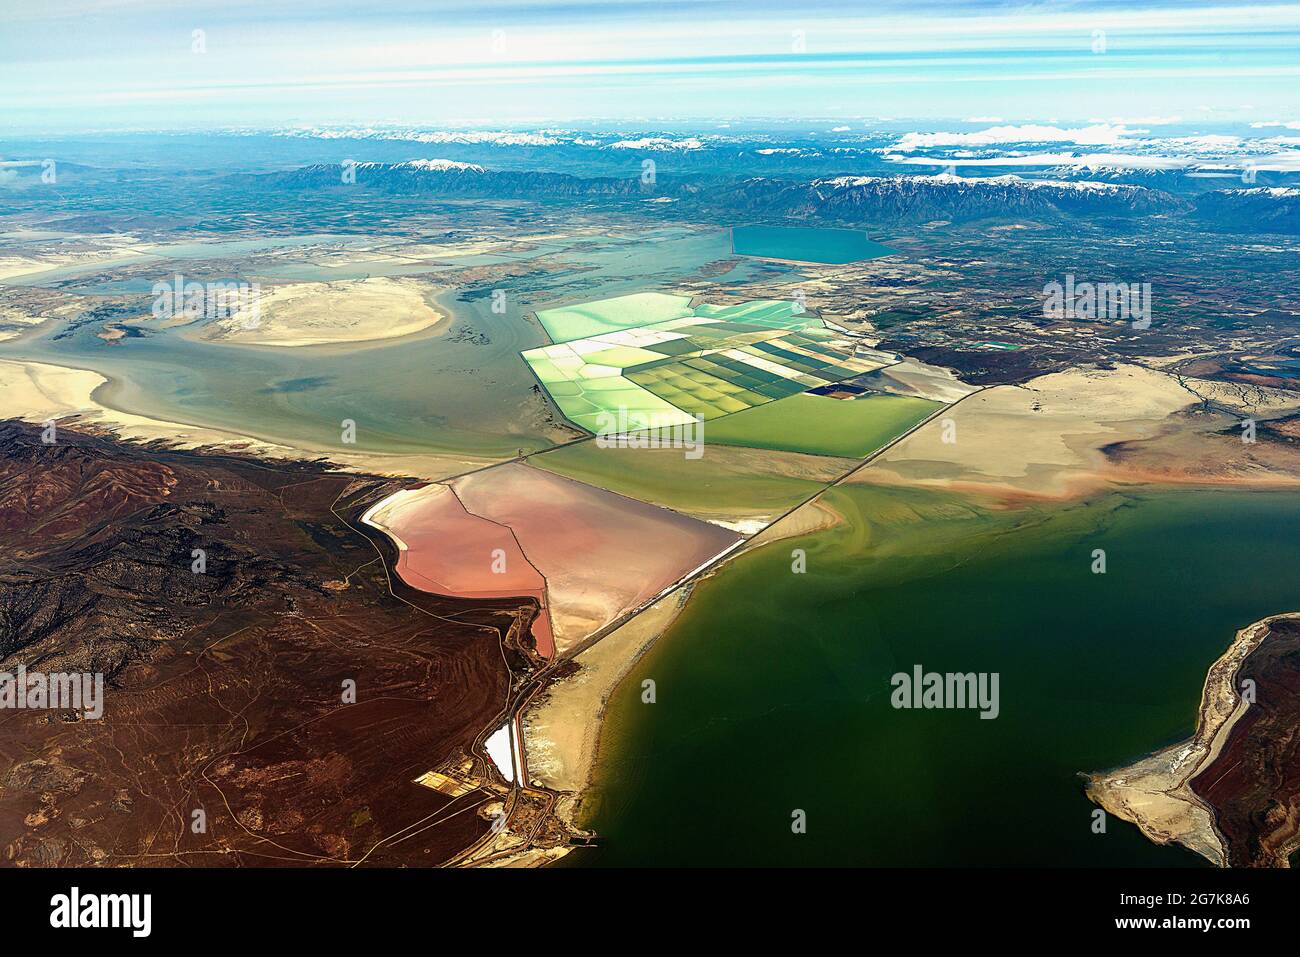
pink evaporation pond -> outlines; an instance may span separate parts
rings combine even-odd
[[[554,656],[555,646],[546,599],[546,582],[540,572],[527,560],[510,528],[469,513],[449,487],[435,484],[400,497],[378,510],[369,521],[389,533],[399,544],[400,555],[396,569],[403,581],[415,588],[440,595],[468,598],[508,598],[526,596],[538,600],[540,610],[530,628],[538,652],[549,660]]]
[[[457,478],[451,484],[464,507],[472,514],[510,528],[535,568],[544,576],[556,647],[563,655],[598,630],[641,607],[675,583],[737,544],[742,537],[730,530],[523,464],[509,463]]]

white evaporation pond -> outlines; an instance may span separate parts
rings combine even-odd
[[[515,783],[515,768],[513,754],[511,721],[507,722],[489,736],[485,743],[487,753],[502,775],[511,783]]]

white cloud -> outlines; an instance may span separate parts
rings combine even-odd
[[[1113,117],[1109,122],[1122,126],[1150,126],[1171,125],[1183,122],[1183,118],[1179,116],[1143,116],[1130,118]]]
[[[1094,146],[1119,146],[1127,137],[1147,131],[1131,129],[1123,125],[1099,124],[1087,127],[1069,129],[1053,126],[1028,124],[996,126],[978,132],[960,133],[950,132],[906,133],[893,148],[903,153],[930,147],[960,146],[964,147],[1019,143],[1069,143]]]
[[[621,149],[655,151],[692,151],[704,148],[704,144],[700,139],[693,137],[674,139],[666,137],[644,137],[633,140],[622,140],[609,144],[608,149]]]
[[[1275,151],[1241,153],[1236,156],[1220,154],[1217,158],[1208,155],[1130,154],[1109,152],[1080,154],[1064,152],[1040,153],[974,158],[903,156],[896,154],[886,157],[891,161],[905,165],[939,167],[1048,167],[1052,166],[1095,167],[1147,170],[1223,169],[1240,171],[1246,158],[1255,169],[1262,171],[1300,171],[1300,150],[1279,149]]]
[[[1239,137],[1219,134],[1209,134],[1184,137],[1175,137],[1146,141],[1151,145],[1163,151],[1178,153],[1182,152],[1219,155],[1249,152],[1248,144]]]
[[[469,145],[490,144],[510,146],[551,146],[562,142],[553,136],[527,132],[471,130],[461,131],[432,131],[413,129],[364,128],[354,129],[338,129],[310,127],[280,131],[278,135],[297,137],[331,139],[368,139],[410,141],[431,144],[456,144]]]

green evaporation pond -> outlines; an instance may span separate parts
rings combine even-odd
[[[554,343],[566,342],[629,328],[650,325],[691,315],[690,297],[656,293],[638,293],[604,300],[582,303],[538,311],[536,315]]]

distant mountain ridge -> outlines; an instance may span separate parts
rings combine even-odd
[[[1300,234],[1300,188],[1255,187],[1224,190],[1207,193],[1197,200],[1195,213],[1197,218],[1213,228],[1230,231]]]
[[[286,189],[314,189],[355,186],[396,194],[425,194],[449,198],[518,199],[575,199],[609,197],[643,199],[664,194],[642,184],[639,178],[621,177],[581,177],[566,173],[538,171],[490,170],[478,165],[445,160],[413,160],[397,163],[315,164],[295,170],[266,174],[238,174],[238,178]]]
[[[239,178],[282,190],[362,188],[398,195],[426,195],[431,197],[615,203],[669,202],[682,211],[731,218],[740,216],[794,219],[849,225],[1018,218],[1056,220],[1083,217],[1191,216],[1214,229],[1258,231],[1263,223],[1273,232],[1300,233],[1299,189],[1218,189],[1187,198],[1150,185],[1085,179],[1033,179],[1016,176],[964,177],[953,175],[834,176],[801,181],[764,177],[738,178],[702,175],[642,177],[578,176],[569,173],[488,169],[476,164],[434,159],[393,163],[319,164],[269,174],[239,174]]]
[[[1107,216],[1145,214],[1181,208],[1183,203],[1169,193],[1138,186],[1103,183],[1029,180],[1011,176],[975,178],[943,174],[936,176],[842,176],[801,183],[776,185],[771,180],[750,180],[738,184],[735,195],[743,196],[748,206],[765,213],[804,218],[825,218],[841,221],[890,221],[967,220],[998,216],[1041,216],[1050,218],[1081,213]]]

